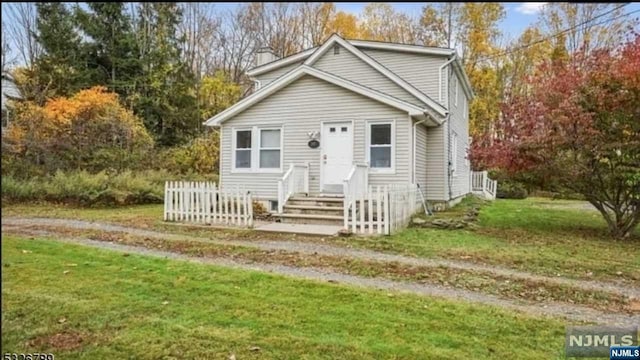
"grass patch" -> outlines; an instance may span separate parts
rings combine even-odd
[[[381,358],[462,358],[472,353],[475,359],[514,358],[513,348],[522,350],[515,354],[520,359],[562,358],[565,325],[557,320],[526,317],[495,308],[403,295],[387,296],[384,292],[359,290],[338,285],[292,280],[277,276],[139,256],[130,256],[73,245],[7,236],[2,242],[3,260],[2,346],[4,352],[53,352],[60,358],[223,358],[232,353],[243,359],[262,358],[305,359],[322,358],[368,359]]]
[[[530,198],[523,200],[498,200],[483,205],[477,222],[478,227],[471,230],[450,230],[411,228],[389,237],[336,239],[343,244],[420,257],[435,257],[504,266],[540,274],[585,279],[595,279],[637,282],[640,278],[640,230],[636,229],[634,238],[622,241],[608,238],[604,221],[597,212],[584,209],[584,202],[565,200],[554,200],[539,198]],[[464,202],[450,211],[439,214],[440,218],[461,217],[475,202]]]
[[[52,236],[79,238],[110,242],[178,253],[196,257],[213,258],[221,257],[239,259],[244,261],[302,267],[329,269],[337,272],[367,277],[381,277],[395,280],[434,284],[447,287],[492,294],[511,299],[540,302],[555,301],[571,304],[579,304],[613,312],[626,312],[630,300],[625,296],[602,291],[584,290],[550,282],[529,280],[496,275],[488,272],[464,270],[435,266],[416,266],[394,262],[367,260],[338,256],[315,254],[306,254],[297,252],[280,250],[265,250],[243,246],[216,244],[204,239],[198,240],[138,236],[120,232],[72,229],[48,226],[22,227],[16,234],[30,234],[30,231],[44,231]]]
[[[634,283],[640,282],[640,229],[636,229],[634,238],[622,241],[609,239],[604,221],[597,212],[583,209],[585,202],[566,200],[554,200],[543,198],[530,198],[522,200],[497,200],[488,204],[469,197],[458,206],[446,212],[438,213],[437,218],[462,217],[470,207],[482,205],[475,229],[451,230],[411,228],[389,237],[360,238],[325,237],[326,241],[345,246],[352,246],[419,257],[442,258],[502,266],[544,275]],[[150,205],[105,209],[82,209],[59,206],[25,205],[14,205],[3,208],[3,215],[56,217],[110,222],[196,236],[230,239],[266,239],[318,241],[318,238],[280,234],[266,234],[252,231],[207,229],[169,225],[162,222],[162,205]]]

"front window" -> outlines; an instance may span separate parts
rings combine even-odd
[[[372,169],[387,169],[389,170],[393,168],[393,124],[389,122],[387,123],[373,123],[369,124],[369,153],[368,151],[369,164]]]
[[[260,129],[260,168],[280,168],[281,140],[281,129]]]
[[[251,168],[251,158],[252,138],[252,134],[251,130],[236,131],[236,139],[235,162],[235,168]]]
[[[243,172],[277,172],[281,171],[282,156],[282,128],[269,128],[251,127],[253,128],[233,129],[232,170]]]

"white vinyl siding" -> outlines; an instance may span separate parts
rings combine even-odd
[[[448,200],[447,187],[448,156],[447,149],[447,122],[441,126],[427,128],[426,153],[426,169],[427,177],[425,193],[428,200]]]
[[[427,133],[430,129],[421,124],[416,127],[416,152],[415,159],[416,163],[415,182],[419,184],[424,192],[427,185],[427,140]]]
[[[452,107],[449,125],[451,128],[451,135],[456,134],[456,140],[452,140],[452,153],[455,159],[456,166],[455,171],[456,176],[452,176],[451,187],[451,195],[452,199],[462,196],[470,192],[469,183],[470,164],[466,159],[466,150],[469,145],[469,126],[467,113],[469,108],[465,105],[467,101],[465,91],[458,91],[459,101],[461,106]],[[451,96],[455,96],[455,90],[452,78],[452,87],[449,92]]]
[[[370,185],[405,184],[410,183],[410,141],[411,125],[406,113],[337,86],[309,76],[305,76],[222,124],[221,139],[220,179],[222,188],[233,188],[238,185],[253,193],[259,200],[273,200],[277,198],[277,183],[290,164],[310,164],[310,192],[315,193],[319,192],[320,176],[320,158],[322,138],[320,148],[312,149],[308,146],[309,132],[321,130],[321,122],[354,121],[354,162],[366,162],[366,125],[368,121],[379,120],[395,120],[396,156],[393,160],[395,164],[395,173],[370,173],[369,178]],[[282,171],[275,173],[244,173],[232,172],[232,128],[252,127],[257,124],[264,128],[274,125],[282,127]]]
[[[457,176],[458,150],[458,137],[456,133],[452,131],[451,138],[451,172],[453,176]]]
[[[291,64],[273,70],[269,72],[259,75],[254,77],[260,82],[260,88],[263,88],[278,78],[293,70],[302,64],[302,62],[299,62]]]
[[[441,56],[384,50],[374,49],[360,49],[366,54],[422,92],[437,101],[440,95],[439,76],[438,72],[440,66],[444,64],[447,60],[446,56]]]
[[[459,91],[459,83],[458,79],[456,75],[452,75],[454,76],[454,105],[456,106],[458,105]]]
[[[425,106],[422,102],[381,73],[346,49],[340,47],[340,51],[337,55],[332,51],[328,51],[319,58],[313,65],[313,67],[370,88],[376,91],[381,92],[418,106]]]

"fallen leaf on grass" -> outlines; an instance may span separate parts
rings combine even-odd
[[[66,322],[66,318],[61,318],[57,321],[61,324],[63,323]]]
[[[161,304],[166,305],[170,304],[169,303],[168,301],[165,301]]]
[[[250,351],[255,352],[260,351],[261,349],[260,347],[256,346],[251,346],[249,349]]]
[[[63,271],[64,276],[65,275],[69,273],[71,271],[67,270],[64,270],[66,271]]]
[[[25,254],[32,253],[32,251],[28,250],[24,250],[23,248],[22,253]]]

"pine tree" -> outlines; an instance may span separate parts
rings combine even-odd
[[[142,69],[142,75],[138,78],[139,91],[133,100],[136,113],[141,117],[150,131],[155,135],[158,144],[168,146],[183,143],[196,134],[198,127],[197,101],[194,89],[195,78],[189,67],[182,60],[180,56],[180,45],[184,42],[177,36],[177,28],[181,19],[180,8],[174,3],[142,3],[139,8],[137,26],[137,40]]]
[[[44,54],[35,63],[37,81],[40,88],[49,95],[58,96],[67,96],[75,93],[88,83],[86,76],[86,63],[80,53],[81,40],[74,23],[73,15],[63,3],[47,2],[36,4],[38,14],[36,39],[42,47]]]
[[[132,20],[125,10],[124,4],[115,2],[107,3],[88,3],[89,12],[78,6],[75,10],[75,14],[79,28],[90,38],[84,43],[83,50],[89,71],[92,84],[106,85],[126,99],[134,90],[133,83],[135,78],[141,74],[140,62],[137,52],[135,38],[133,31]]]

